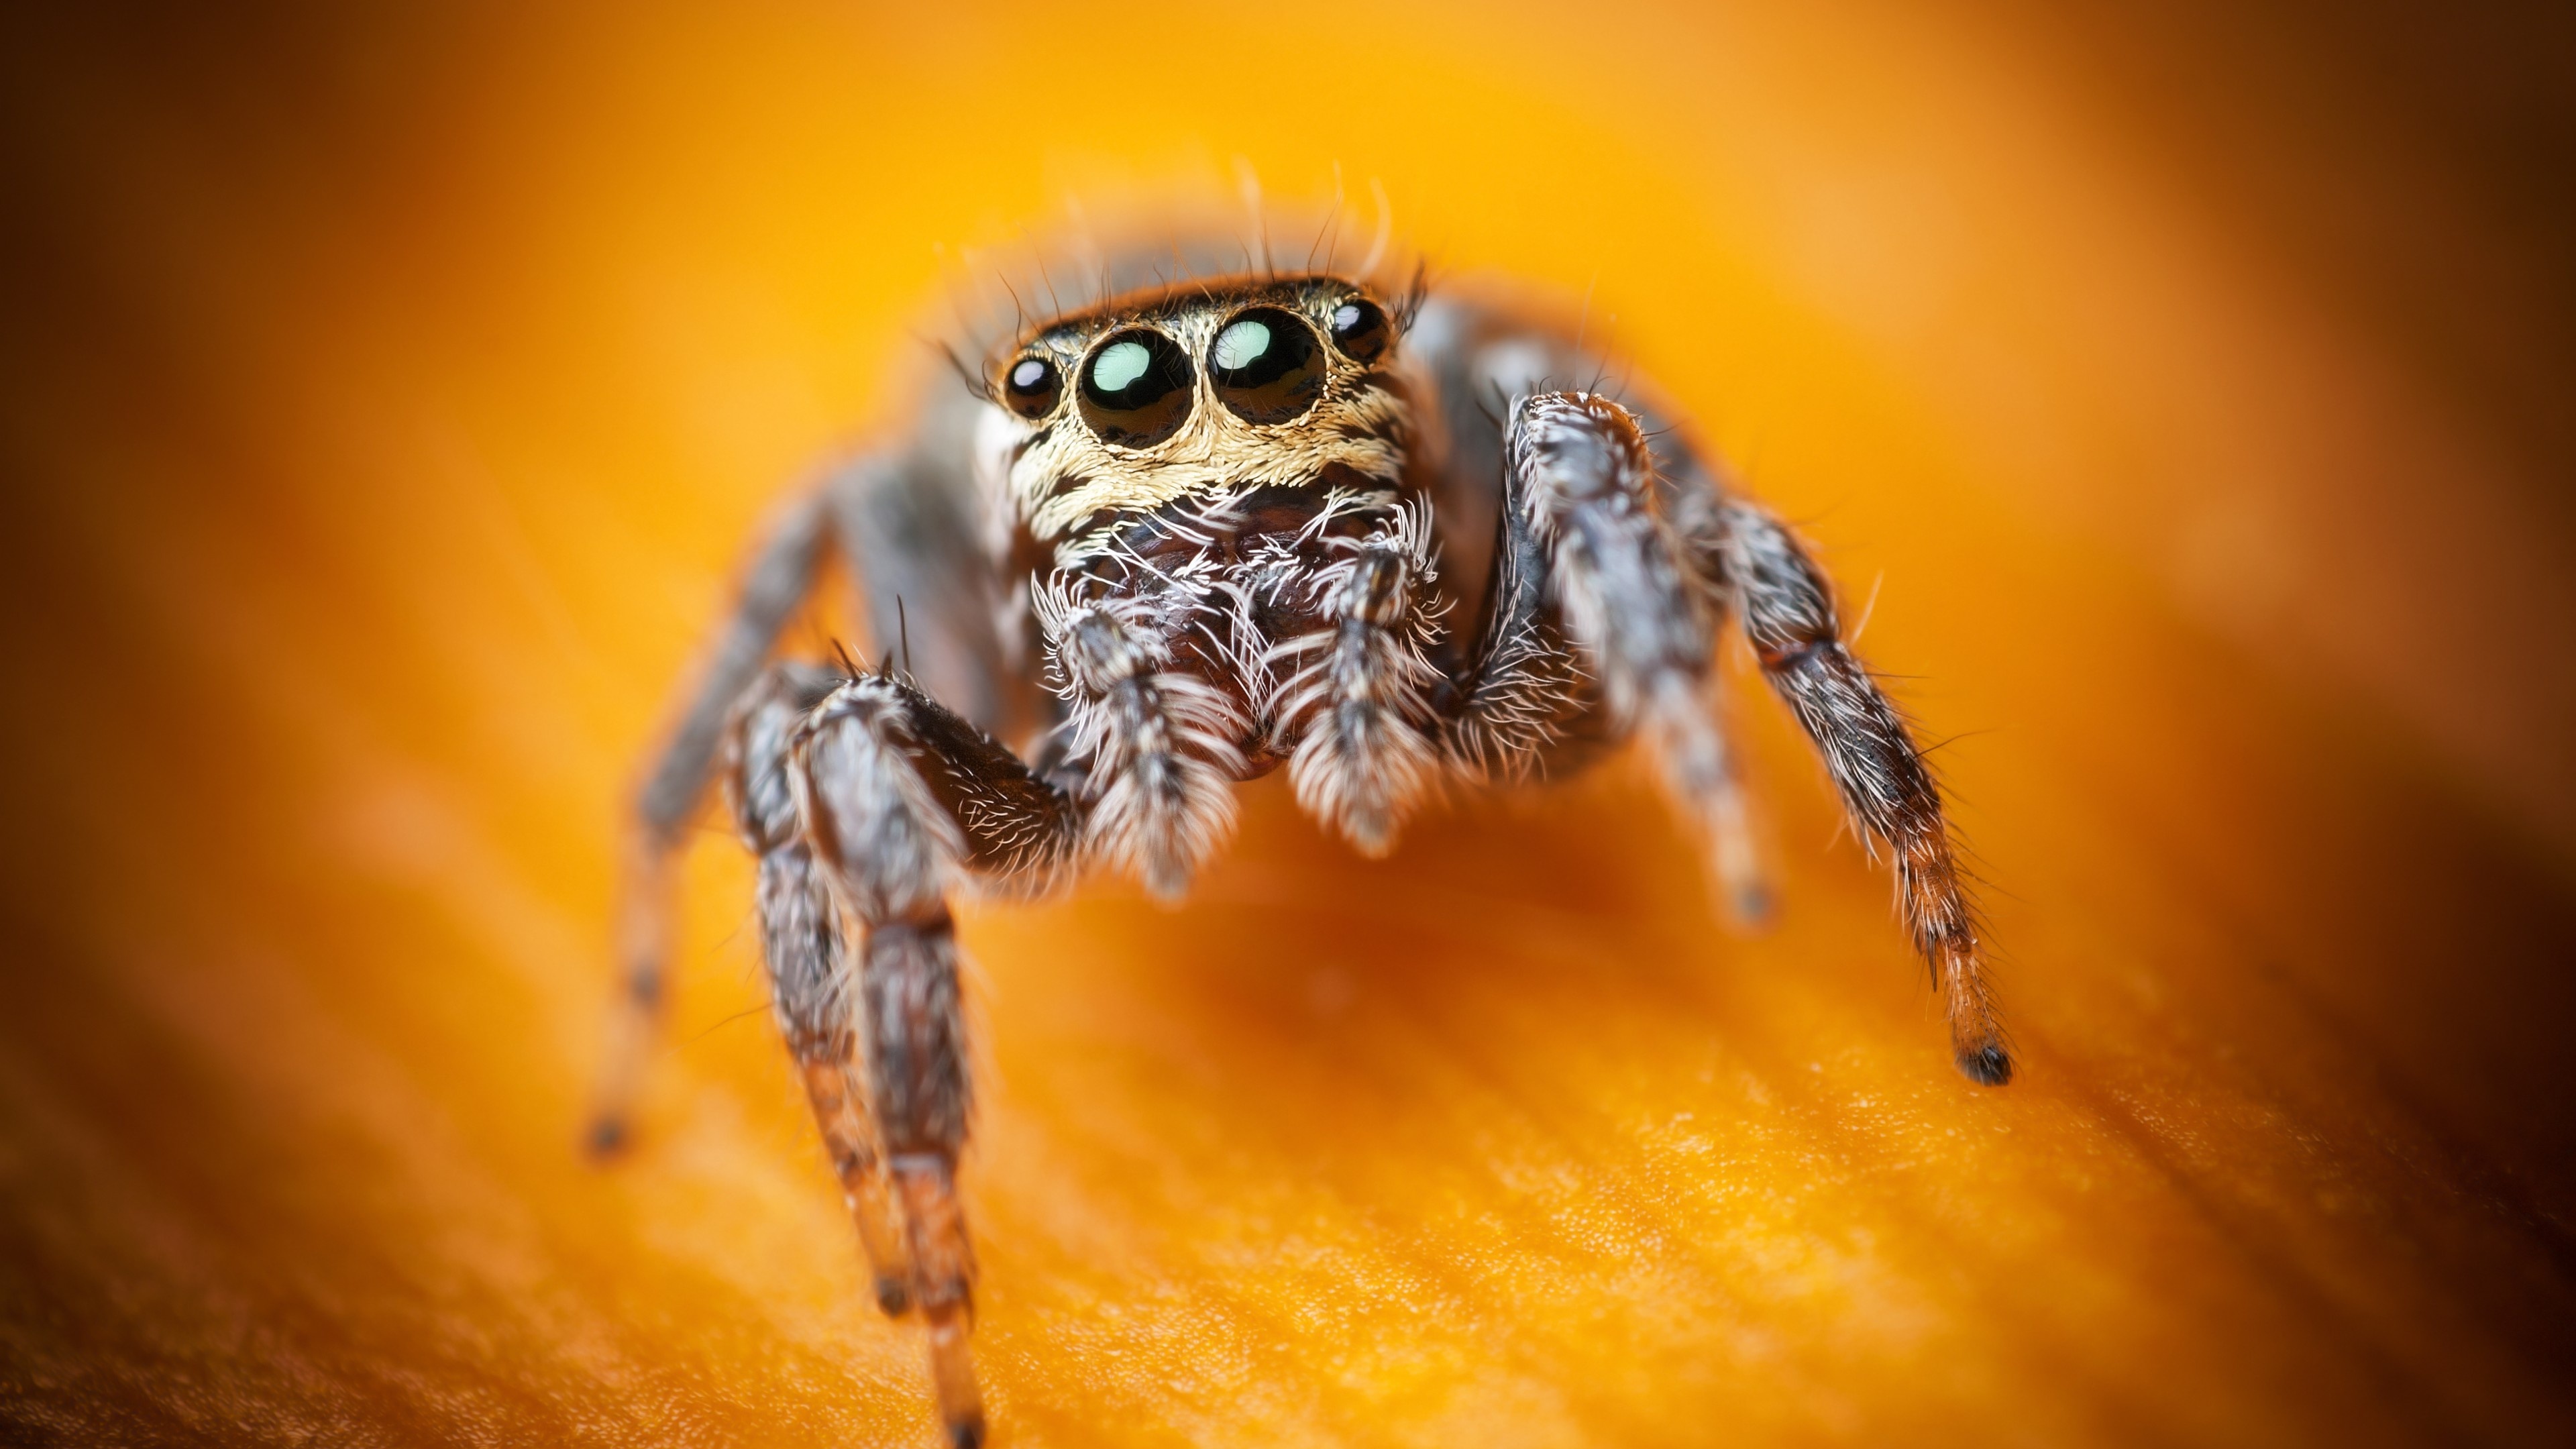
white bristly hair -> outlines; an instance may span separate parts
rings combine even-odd
[[[1193,674],[1173,668],[1173,639],[1199,601],[1172,617],[1171,597],[1130,595],[1082,598],[1073,579],[1059,574],[1032,598],[1045,632],[1056,691],[1068,704],[1069,759],[1105,785],[1092,804],[1085,841],[1090,851],[1129,872],[1160,897],[1178,896],[1198,866],[1230,836],[1236,811],[1230,783],[1245,765],[1236,741],[1246,736],[1250,724],[1236,701]]]
[[[1319,540],[1340,555],[1299,582],[1330,627],[1274,645],[1267,661],[1300,661],[1272,696],[1269,710],[1281,739],[1296,738],[1289,771],[1301,807],[1334,825],[1361,852],[1378,856],[1390,848],[1396,828],[1435,782],[1440,762],[1427,734],[1433,715],[1427,692],[1441,677],[1428,655],[1441,636],[1439,614],[1425,604],[1435,577],[1428,510],[1415,500],[1395,502],[1377,528],[1356,540],[1321,536],[1341,500],[1336,494],[1308,530],[1308,540]]]

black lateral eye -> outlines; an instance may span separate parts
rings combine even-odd
[[[1103,442],[1126,447],[1148,447],[1173,435],[1187,419],[1192,408],[1192,375],[1189,359],[1177,344],[1158,332],[1139,328],[1114,334],[1093,352],[1082,370],[1079,398],[1084,419]]]
[[[1224,406],[1249,423],[1262,424],[1282,422],[1304,413],[1321,393],[1326,372],[1313,331],[1304,320],[1284,310],[1264,307],[1241,311],[1220,330],[1209,352],[1209,370]]]
[[[1364,364],[1374,362],[1385,352],[1392,338],[1392,326],[1385,312],[1375,303],[1364,297],[1354,297],[1337,307],[1330,318],[1334,342],[1345,355]]]
[[[1031,420],[1043,418],[1054,410],[1062,395],[1062,380],[1059,368],[1048,358],[1032,355],[1022,357],[1013,362],[1004,374],[1002,392],[1004,402],[1015,414]]]

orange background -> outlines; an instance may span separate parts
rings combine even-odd
[[[1870,619],[1864,646],[1934,737],[1984,874],[2023,1076],[1999,1093],[1962,1082],[1886,899],[1776,707],[1741,690],[1786,917],[1750,940],[1714,929],[1698,870],[1633,762],[1528,800],[1458,800],[1374,865],[1317,836],[1274,780],[1249,789],[1243,839],[1177,913],[1109,883],[1057,904],[968,910],[984,1093],[968,1192],[984,1260],[978,1351],[1003,1444],[2534,1442],[2576,1436],[2576,977],[2576,538],[2565,22],[2489,11],[2423,33],[2375,10],[1748,4],[1719,7],[868,7],[240,8],[13,15],[0,54],[7,191],[0,850],[0,1425],[28,1442],[928,1442],[920,1343],[869,1306],[849,1228],[763,1009],[740,859],[713,828],[692,860],[688,950],[636,1157],[600,1173],[572,1151],[601,1008],[617,804],[761,514],[807,469],[899,422],[955,278],[1016,266],[1030,238],[1175,188],[1224,191],[1241,156],[1285,207],[1384,184],[1403,235],[1450,275],[1498,271],[1571,299],[1810,535]]]

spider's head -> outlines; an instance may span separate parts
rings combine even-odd
[[[991,371],[978,451],[985,478],[1032,543],[1052,548],[1059,563],[1072,562],[1138,519],[1173,507],[1288,505],[1339,490],[1366,492],[1398,487],[1414,434],[1407,392],[1399,368],[1399,320],[1357,283],[1316,275],[1194,284],[1124,298],[1035,328]]]

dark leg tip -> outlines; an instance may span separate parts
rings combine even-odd
[[[638,1008],[648,1013],[657,1011],[661,1002],[663,986],[659,968],[637,970],[627,981],[627,990],[630,1001]]]
[[[876,1301],[881,1310],[890,1317],[900,1317],[910,1308],[910,1297],[907,1286],[903,1281],[890,1277],[878,1278],[875,1284]]]
[[[629,1129],[623,1118],[612,1115],[596,1118],[585,1135],[585,1146],[589,1156],[596,1161],[608,1161],[620,1156],[629,1144]]]
[[[1959,1070],[1971,1080],[1986,1086],[2003,1086],[2011,1080],[2014,1069],[2012,1060],[2000,1044],[1988,1043],[1980,1047],[1958,1053],[1956,1060]]]
[[[977,1417],[948,1425],[948,1436],[953,1449],[981,1449],[986,1437],[985,1425],[981,1417]]]

